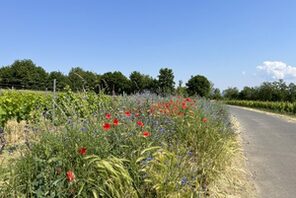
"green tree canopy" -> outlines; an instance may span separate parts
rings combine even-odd
[[[167,68],[164,68],[160,69],[158,77],[158,86],[160,90],[160,93],[164,95],[171,94],[175,93],[174,92],[174,86],[175,84],[174,79],[174,75],[172,69]]]
[[[71,69],[68,75],[69,80],[71,89],[76,91],[77,90],[94,90],[99,84],[99,79],[97,74],[93,72],[88,71],[84,71],[82,68],[78,67],[75,67]]]
[[[100,87],[104,89],[107,94],[121,94],[125,93],[129,94],[131,91],[131,84],[129,79],[120,72],[118,71],[114,71],[116,72],[108,72],[102,75],[100,81]]]
[[[217,88],[213,88],[211,92],[210,98],[215,100],[219,100],[222,99],[222,95],[220,89]]]
[[[211,89],[211,85],[208,79],[204,76],[200,75],[195,75],[197,76],[191,76],[191,79],[186,83],[187,89],[187,91],[190,96],[197,95],[202,96],[200,97],[205,97],[209,96],[210,91]]]
[[[251,87],[246,86],[242,89],[244,90],[241,90],[239,94],[239,98],[245,100],[255,100],[257,96],[257,92],[256,89]]]
[[[176,94],[180,96],[184,96],[183,97],[187,96],[187,92],[186,87],[183,86],[183,81],[181,80],[178,81],[178,86],[176,90]]]
[[[71,89],[75,91],[79,90],[80,91],[84,89],[86,84],[86,82],[84,78],[84,74],[85,72],[82,68],[78,67],[75,67],[71,69],[68,75],[69,81],[70,81],[70,85]]]
[[[151,88],[153,79],[148,75],[141,74],[140,72],[135,71],[131,73],[129,77],[130,79],[131,85],[131,89],[133,93],[141,93],[145,90],[149,90]]]
[[[238,88],[234,87],[231,87],[227,88],[227,89],[223,91],[223,97],[227,99],[238,99],[239,97],[239,92]]]
[[[289,101],[291,102],[296,101],[296,85],[294,83],[290,83],[288,87],[289,87]]]
[[[10,66],[5,67],[1,69],[0,75],[1,83],[2,84],[9,85],[6,87],[12,87],[20,89],[28,89],[43,90],[46,88],[48,75],[46,71],[41,67],[37,66],[29,59],[24,59],[26,60],[17,60]]]
[[[70,84],[69,79],[62,73],[58,71],[54,71],[49,73],[48,82],[48,89],[51,90],[53,89],[53,82],[55,78],[56,80],[56,87],[57,91],[62,91],[66,86]]]
[[[11,88],[13,86],[12,83],[14,80],[12,73],[11,66],[5,66],[1,68],[0,69],[0,86],[4,88]]]

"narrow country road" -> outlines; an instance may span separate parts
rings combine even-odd
[[[242,129],[242,134],[244,145],[245,154],[247,158],[247,164],[254,177],[256,189],[259,197],[268,198],[296,198],[296,123],[289,122],[283,118],[281,118],[263,113],[243,109],[239,107],[229,106],[229,110],[238,120]]]

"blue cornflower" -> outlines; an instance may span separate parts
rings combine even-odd
[[[184,176],[181,181],[181,185],[183,186],[187,184],[188,180],[187,177]]]
[[[149,158],[146,158],[147,163],[148,162],[154,159],[151,157],[147,157]]]
[[[143,166],[144,165],[147,165],[149,162],[153,160],[153,158],[152,157],[148,157],[142,161]]]

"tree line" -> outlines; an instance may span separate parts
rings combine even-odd
[[[235,87],[231,87],[223,91],[223,94],[224,98],[232,100],[246,100],[267,101],[284,101],[295,102],[296,100],[296,85],[293,83],[285,84],[287,83],[282,80],[277,80],[279,81],[269,82],[264,82],[259,86],[254,87],[250,87],[246,86],[240,91]]]
[[[97,92],[103,91],[107,94],[127,94],[142,93],[147,91],[158,94],[165,95],[178,95],[189,96],[198,95],[202,97],[210,97],[216,99],[221,98],[220,90],[214,88],[212,83],[204,76],[200,75],[192,76],[184,86],[182,81],[179,81],[178,86],[175,88],[174,74],[171,68],[161,68],[159,71],[159,75],[155,78],[137,71],[133,71],[128,78],[119,71],[109,72],[103,74],[99,74],[90,71],[86,71],[79,67],[73,67],[66,75],[59,71],[48,72],[40,66],[36,66],[31,59],[26,59],[22,60],[17,60],[10,65],[1,67],[0,70],[0,88],[28,89],[31,90],[53,90],[53,81],[55,78],[57,82],[56,87],[57,91],[62,91],[67,85],[74,91],[78,91],[89,90]]]

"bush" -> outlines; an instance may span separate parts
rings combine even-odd
[[[8,120],[15,119],[19,122],[22,120],[29,120],[33,118],[34,117],[32,113],[32,111],[39,109],[43,109],[47,106],[48,106],[50,99],[50,97],[44,94],[39,93],[35,92],[30,92],[10,91],[5,91],[1,93],[0,98],[0,127],[4,127],[4,126]]]

